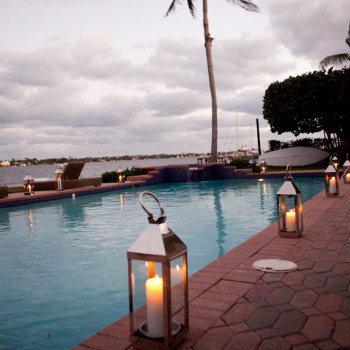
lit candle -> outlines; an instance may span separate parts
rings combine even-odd
[[[294,210],[290,210],[290,211],[286,213],[286,230],[290,232],[295,231],[296,231],[296,225],[295,212]]]
[[[58,181],[58,190],[62,190],[62,182],[60,176],[57,181]]]
[[[350,173],[346,174],[346,180],[349,181],[350,181]]]
[[[122,182],[122,178],[123,179],[121,174],[120,176],[119,174],[119,182]]]
[[[28,193],[31,194],[31,185],[28,185]]]
[[[330,179],[329,188],[329,193],[336,193],[336,181],[335,177],[333,177]]]
[[[147,326],[148,334],[152,337],[163,337],[163,279],[157,276],[153,278],[149,278],[146,282],[146,288],[147,310]]]

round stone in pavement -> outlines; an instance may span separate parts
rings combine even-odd
[[[289,303],[291,299],[292,299],[296,292],[292,289],[288,287],[283,287],[281,288],[275,288],[266,298],[266,302],[267,300],[270,304],[275,305]]]
[[[255,330],[266,328],[271,328],[274,324],[278,318],[280,316],[281,312],[278,307],[274,306],[265,306],[257,309],[254,312],[247,322],[248,326]]]
[[[308,308],[314,306],[319,296],[319,295],[311,290],[301,290],[303,291],[298,291],[293,298],[290,303],[292,305],[296,308],[299,309]]]
[[[275,338],[271,338],[264,340],[262,344],[260,345],[259,350],[270,350],[274,349],[283,350],[287,350],[292,349],[292,345],[287,342],[283,337],[273,337]]]
[[[250,303],[245,302],[247,303],[242,303],[236,304],[228,311],[222,317],[223,320],[229,325],[231,325],[246,322],[251,315],[255,309],[255,307]]]
[[[319,296],[317,303],[315,304],[315,308],[316,308],[325,314],[339,311],[343,300],[338,294],[334,293],[327,293],[329,294],[324,294]]]
[[[329,318],[324,315],[316,315],[310,317],[307,321],[304,327],[301,332],[304,336],[312,342],[322,341],[330,338],[331,336],[334,325],[334,322]]]
[[[316,274],[311,274],[307,276],[303,282],[303,285],[306,287],[311,289],[316,288],[322,287],[326,284],[327,280],[327,276],[323,275],[324,274],[314,273]]]
[[[330,291],[337,292],[346,291],[348,288],[350,282],[349,281],[349,280],[344,278],[340,276],[335,276],[328,278],[325,288]]]
[[[350,319],[345,319],[347,320],[338,321],[336,325],[335,330],[333,334],[333,338],[331,338],[345,349],[349,349],[350,347]]]
[[[293,334],[300,332],[304,325],[306,321],[307,317],[301,312],[297,310],[295,310],[291,311],[283,312],[278,319],[274,326],[274,328],[280,335],[285,336]]]
[[[349,316],[350,316],[350,298],[345,298],[347,299],[344,299],[341,307],[341,311],[345,314]]]
[[[260,342],[261,344],[261,339],[256,333],[252,331],[248,331],[248,332],[241,333],[239,334],[233,335],[225,347],[224,350],[254,350],[258,349]],[[216,346],[215,349],[219,349]]]

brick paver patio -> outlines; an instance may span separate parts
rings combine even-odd
[[[273,224],[236,248],[191,276],[189,280],[190,316],[190,329],[179,349],[214,350],[256,350],[281,350],[288,349],[303,350],[322,349],[350,349],[350,186],[341,184],[339,197],[326,197],[324,191],[304,204],[304,232],[300,239],[279,238],[277,234],[277,223]],[[134,349],[133,344],[129,339],[129,321],[127,315],[73,348],[75,350],[99,349],[103,350]],[[265,273],[254,269],[251,264],[259,259],[280,258],[293,261],[298,265],[298,270],[287,273]]]

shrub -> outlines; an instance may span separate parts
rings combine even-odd
[[[254,173],[256,173],[260,172],[260,168],[259,167],[254,164],[256,163],[251,164],[249,159],[245,158],[238,158],[231,160],[231,162],[227,165],[231,166],[235,166],[237,170],[238,169],[247,169],[251,168]]]
[[[103,173],[101,178],[103,183],[107,183],[118,182],[119,180],[119,173],[118,175],[117,171],[110,171],[112,172],[107,172]],[[142,169],[133,167],[131,169],[127,168],[123,173],[126,179],[128,177],[126,176],[141,175],[145,174],[145,171]]]

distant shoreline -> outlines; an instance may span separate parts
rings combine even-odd
[[[164,165],[187,164],[192,164],[197,162],[197,157],[184,157],[182,158],[160,158],[146,159],[124,160],[120,161],[86,162],[81,175],[84,178],[101,176],[104,172],[117,170],[119,168],[125,169],[135,167],[160,166]],[[33,178],[54,178],[54,173],[56,169],[56,164],[36,164],[36,165],[0,167],[0,186],[14,186],[21,185],[28,171]]]

